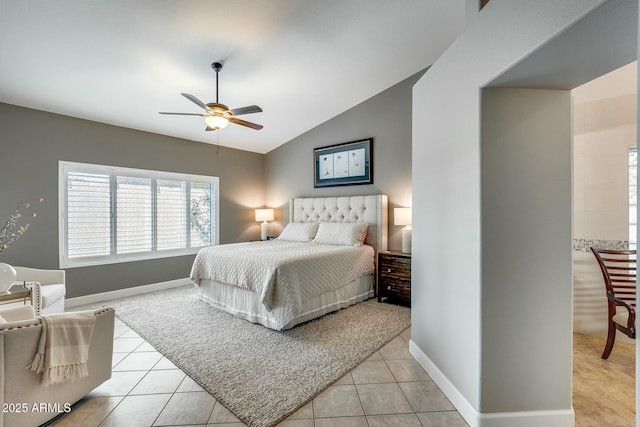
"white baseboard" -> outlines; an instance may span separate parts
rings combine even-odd
[[[183,278],[169,281],[145,285],[129,288],[106,292],[67,299],[65,301],[65,307],[74,307],[117,299],[151,292],[189,285],[194,285],[190,278]]]
[[[410,339],[409,348],[409,352],[426,371],[427,373],[443,392],[460,414],[471,427],[480,427],[478,413],[468,401],[422,350]]]
[[[515,426],[522,427],[537,427],[541,426],[550,427],[573,427],[575,424],[575,414],[572,408],[569,410],[559,410],[539,411],[490,414],[480,414],[480,427],[511,427]]]
[[[573,409],[561,410],[519,412],[505,413],[479,413],[467,400],[464,396],[420,348],[411,340],[409,346],[410,353],[426,371],[451,402],[470,427],[537,427],[541,426],[550,427],[573,427],[575,423],[575,414]]]

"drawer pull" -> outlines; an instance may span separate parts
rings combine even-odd
[[[387,290],[391,290],[391,286],[387,286]]]
[[[389,273],[391,273],[392,269],[390,268],[388,268],[387,271]]]

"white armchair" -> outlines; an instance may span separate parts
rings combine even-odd
[[[14,267],[17,274],[16,282],[27,282],[27,286],[31,288],[32,292],[32,304],[34,308],[36,316],[40,315],[44,315],[64,312],[64,305],[66,292],[65,277],[65,270],[48,270],[20,267]]]
[[[41,383],[41,376],[26,367],[38,350],[43,323],[41,318],[36,318],[32,305],[26,305],[10,308],[0,308],[0,314],[7,323],[0,322],[0,384],[0,402],[11,405],[0,412],[0,427],[36,427],[69,410],[69,405],[73,404],[111,377],[114,331],[114,318],[115,312],[113,308],[105,308],[93,310],[96,320],[89,346],[88,376],[71,381],[45,387]]]

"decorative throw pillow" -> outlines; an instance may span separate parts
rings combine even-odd
[[[368,234],[369,225],[367,224],[362,233],[360,239],[360,244],[363,245],[365,244],[366,238]]]
[[[0,324],[3,323],[8,323],[6,319],[1,316],[0,317]]]
[[[318,229],[318,223],[288,223],[285,227],[281,234],[277,238],[277,240],[293,241],[300,242],[310,242],[314,237]]]
[[[313,242],[321,244],[338,245],[360,246],[363,239],[363,235],[368,228],[368,224],[364,223],[339,223],[321,222]]]

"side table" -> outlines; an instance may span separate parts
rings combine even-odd
[[[31,289],[26,286],[26,283],[22,284],[14,283],[9,289],[6,293],[0,293],[0,304],[7,304],[22,301],[24,305],[31,302]]]
[[[411,254],[397,251],[383,251],[378,253],[378,260],[377,289],[378,301],[381,302],[382,298],[386,298],[390,302],[394,302],[406,305],[411,305]]]

